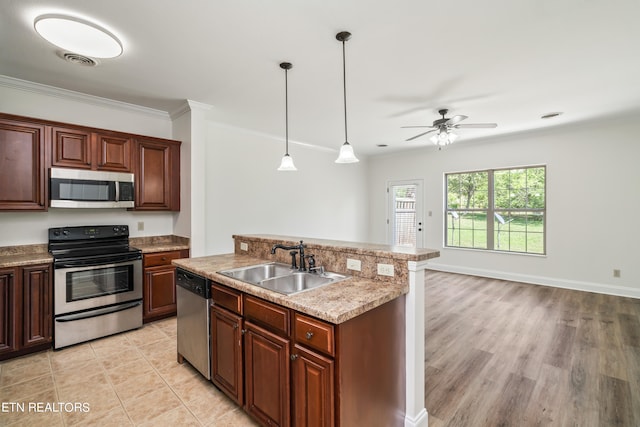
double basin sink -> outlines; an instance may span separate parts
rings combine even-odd
[[[313,272],[304,272],[293,269],[289,266],[281,263],[273,262],[221,271],[219,273],[232,278],[260,287],[283,294],[288,295],[315,288],[347,279],[349,276],[328,272],[319,273]]]

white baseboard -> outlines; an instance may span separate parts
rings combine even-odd
[[[405,422],[404,427],[428,427],[428,415],[427,410],[423,408],[415,417],[409,417],[407,414],[405,417]]]
[[[529,275],[505,272],[501,271],[472,268],[454,265],[440,264],[433,262],[429,262],[428,269],[432,270],[470,275],[541,285],[603,294],[635,298],[640,299],[640,289],[634,289],[626,287],[606,284],[602,284],[590,282],[561,279],[550,277]]]

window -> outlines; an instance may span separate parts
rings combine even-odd
[[[508,169],[502,169],[446,174],[445,246],[538,254],[545,254],[546,184],[546,169],[543,165]]]

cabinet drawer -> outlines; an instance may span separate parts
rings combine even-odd
[[[144,262],[144,267],[150,267],[164,265],[170,265],[173,259],[178,259],[188,257],[188,255],[184,256],[180,250],[171,251],[155,253],[145,254],[143,264]]]
[[[328,323],[296,313],[294,315],[294,337],[295,341],[301,344],[312,348],[332,356],[335,356],[334,343],[334,326]]]
[[[225,308],[237,314],[242,315],[242,294],[238,291],[213,283],[211,284],[211,297],[214,304]]]
[[[244,317],[247,319],[251,319],[261,325],[283,333],[288,337],[290,333],[290,311],[286,308],[276,305],[249,295],[244,295]]]

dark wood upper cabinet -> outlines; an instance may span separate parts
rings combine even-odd
[[[102,170],[128,172],[132,172],[133,139],[127,136],[113,134],[93,133],[96,149],[96,153],[97,169]]]
[[[52,130],[52,166],[57,167],[64,167],[80,169],[91,169],[93,156],[92,151],[91,136],[90,132],[77,129],[54,127]]]
[[[47,210],[46,157],[46,132],[45,125],[0,118],[0,210],[20,210],[43,211]]]
[[[136,205],[135,210],[157,210],[180,211],[180,142],[176,141],[153,139],[136,139],[136,163],[135,167],[136,179]]]
[[[128,135],[103,132],[93,132],[79,128],[52,127],[52,166],[59,167],[125,172],[132,172],[133,141]]]
[[[0,113],[0,182],[7,185],[0,185],[0,211],[46,211],[48,207],[48,168],[53,167],[133,173],[136,185],[136,201],[134,210],[161,211],[180,211],[180,141],[131,134],[64,123]]]

